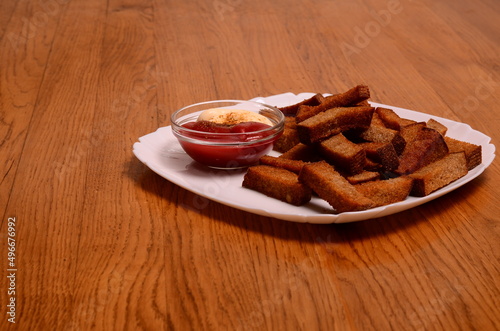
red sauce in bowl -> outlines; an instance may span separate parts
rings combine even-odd
[[[180,143],[188,155],[198,162],[214,167],[223,168],[231,168],[244,167],[257,163],[260,157],[268,153],[272,148],[273,142],[280,136],[275,134],[272,130],[266,130],[271,126],[257,122],[244,122],[230,126],[222,125],[207,121],[197,121],[183,124],[182,127],[195,131],[183,131],[182,136],[193,139],[180,139]],[[264,139],[268,136],[272,136],[268,139]]]

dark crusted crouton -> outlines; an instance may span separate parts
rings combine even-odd
[[[315,147],[300,143],[295,146],[286,152],[281,155],[280,154],[280,158],[295,160],[301,160],[305,162],[313,162],[318,161],[322,159],[318,153]]]
[[[450,153],[464,152],[466,157],[467,165],[468,170],[471,170],[477,166],[482,163],[482,149],[481,145],[477,145],[452,138],[448,137],[444,137],[445,141],[448,147]]]
[[[403,152],[406,142],[405,140],[398,131],[377,125],[373,125],[373,119],[372,123],[368,129],[364,131],[360,134],[360,138],[370,142],[386,143],[390,143],[393,145],[396,152],[399,156]]]
[[[364,143],[360,143],[357,145],[364,149],[367,157],[374,161],[378,163],[382,166],[383,170],[389,171],[393,171],[398,168],[399,164],[399,159],[394,147],[391,143],[366,142]]]
[[[446,126],[432,118],[426,122],[426,126],[433,129],[437,131],[443,136],[445,136],[447,132],[448,128]]]
[[[350,176],[345,176],[349,183],[353,184],[358,184],[366,182],[380,179],[380,173],[378,172],[366,171],[366,170],[358,174]]]
[[[374,112],[372,117],[371,126],[386,127],[384,123],[381,119],[378,113]]]
[[[359,85],[354,87],[343,93],[338,94],[325,97],[323,101],[319,105],[315,106],[302,106],[298,108],[296,119],[298,123],[329,109],[339,107],[351,106],[363,101],[367,100],[370,96],[370,91],[368,86],[363,85]]]
[[[311,97],[300,102],[287,106],[283,107],[279,107],[279,108],[285,115],[286,116],[295,116],[300,106],[304,105],[309,106],[316,106],[320,104],[324,99],[323,95],[319,93],[317,93]],[[295,117],[294,120],[295,122]]]
[[[244,177],[242,186],[257,191],[266,195],[297,206],[302,205],[311,200],[312,192],[309,187],[298,181],[298,175],[292,172],[287,170],[266,165],[257,165],[248,168],[247,172]]]
[[[414,183],[413,188],[410,194],[414,196],[422,197],[427,195],[466,175],[468,171],[466,162],[465,153],[460,152],[458,153],[452,153],[437,161],[432,163],[409,175],[409,177],[414,178]]]
[[[349,175],[353,175],[362,172],[364,168],[366,158],[366,154],[364,149],[358,145],[348,140],[344,135],[340,133],[329,138],[321,142],[318,149],[326,161],[341,169]]]
[[[407,144],[400,158],[400,163],[395,172],[400,175],[409,174],[435,161],[440,159],[448,154],[448,148],[442,135],[433,129],[423,127],[418,133],[414,140],[408,143]]]
[[[299,180],[311,188],[320,197],[325,200],[339,213],[351,211],[359,211],[368,209],[376,205],[373,201],[363,195],[358,191],[341,175],[330,165],[325,161],[318,162],[305,165],[299,175]]]
[[[296,123],[294,117],[286,117],[285,122],[284,129],[282,135],[274,142],[273,149],[279,152],[283,153],[287,151],[299,143],[298,133],[296,129]]]
[[[384,171],[383,166],[379,163],[373,160],[369,157],[367,156],[365,163],[365,167],[364,170],[369,171],[375,172],[379,172]]]
[[[398,115],[391,109],[386,108],[382,107],[377,107],[375,111],[383,122],[387,128],[388,128],[399,131],[401,128],[415,122],[415,121],[403,118],[402,118]]]
[[[404,176],[383,180],[379,180],[367,182],[360,184],[354,186],[361,193],[375,202],[377,206],[386,205],[404,200],[409,194],[412,188],[413,182],[412,178]]]
[[[403,138],[407,144],[411,143],[418,135],[421,130],[425,127],[426,127],[426,123],[424,122],[415,122],[401,128],[400,133]]]
[[[305,144],[311,144],[351,129],[355,129],[366,130],[370,124],[374,109],[373,107],[341,107],[337,108],[333,108],[318,114],[298,124],[297,127],[300,141]]]
[[[298,174],[302,168],[302,167],[308,163],[300,160],[295,160],[278,157],[275,157],[266,155],[262,157],[259,159],[260,164],[268,165],[285,169],[293,172]]]

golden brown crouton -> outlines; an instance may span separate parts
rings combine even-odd
[[[345,176],[348,181],[348,182],[354,185],[354,184],[358,184],[366,182],[380,179],[380,173],[378,172],[366,171],[366,170],[358,174],[350,176]]]
[[[372,200],[366,197],[359,192],[342,176],[330,165],[325,161],[318,162],[305,165],[299,175],[299,180],[311,188],[320,197],[325,200],[339,213],[351,211],[359,211],[368,209],[376,205]]]
[[[399,156],[403,152],[406,142],[405,140],[398,131],[377,125],[373,125],[373,119],[372,123],[368,129],[362,132],[359,136],[363,139],[370,142],[386,143],[390,143],[393,145],[396,152]]]
[[[311,144],[327,138],[336,134],[352,129],[366,130],[370,124],[374,109],[373,107],[340,107],[338,108],[333,108],[318,114],[298,124],[297,127],[300,141],[305,144]]]
[[[458,153],[452,153],[437,161],[432,163],[409,175],[409,177],[414,178],[414,183],[413,188],[410,194],[414,196],[422,197],[427,195],[466,175],[468,171],[466,162],[465,153],[460,152]]]
[[[399,131],[401,128],[405,126],[415,122],[415,121],[408,119],[402,118],[398,115],[391,109],[386,108],[382,107],[377,107],[375,111],[383,122],[387,128],[388,128]]]
[[[410,174],[423,167],[433,162],[442,158],[448,154],[448,148],[442,135],[433,129],[423,127],[413,141],[407,144],[400,158],[400,163],[395,172],[400,175]]]
[[[274,142],[273,149],[276,151],[283,153],[287,151],[299,143],[298,133],[296,129],[296,123],[293,117],[286,117],[285,122],[284,129],[282,135]]]
[[[300,143],[295,146],[286,152],[281,155],[280,154],[280,158],[295,160],[300,160],[306,162],[313,162],[318,161],[322,159],[317,150],[315,146],[311,146]]]
[[[447,132],[448,128],[444,125],[436,120],[432,118],[427,121],[426,126],[430,128],[434,129],[439,132],[442,136],[445,136]]]
[[[364,149],[367,157],[381,165],[383,170],[388,171],[393,171],[398,168],[399,164],[399,159],[394,147],[391,143],[366,142],[364,143],[360,143],[357,145]]]
[[[365,166],[366,154],[364,149],[358,145],[348,140],[344,135],[340,133],[329,138],[321,142],[318,149],[323,156],[325,160],[337,167],[348,174],[353,175],[362,172]]]
[[[279,108],[285,115],[286,116],[295,116],[297,113],[299,107],[303,105],[310,106],[316,106],[320,104],[324,99],[323,95],[319,93],[317,93],[311,97],[300,102],[287,106],[283,107],[279,107]],[[295,117],[294,120],[295,122]]]
[[[448,137],[445,137],[445,141],[449,149],[449,153],[464,152],[467,162],[467,166],[468,170],[471,170],[477,166],[482,163],[482,149],[481,145],[477,145]]]
[[[372,117],[371,126],[386,127],[384,123],[381,119],[378,113],[374,112]]]
[[[423,128],[427,126],[425,122],[415,122],[410,124],[409,124],[401,128],[400,133],[403,138],[407,144],[411,143],[418,135]]]
[[[266,155],[262,157],[259,159],[260,164],[268,165],[288,170],[298,174],[304,165],[308,163],[305,162],[300,160],[295,160],[278,157],[275,157]]]
[[[298,175],[292,172],[287,170],[266,165],[257,165],[248,168],[247,172],[244,177],[242,186],[257,191],[271,197],[297,206],[302,205],[311,200],[312,192],[309,187],[298,181]]]
[[[298,123],[327,110],[332,108],[341,107],[351,106],[368,99],[370,96],[370,91],[368,86],[363,85],[359,85],[354,87],[343,93],[338,94],[325,97],[323,101],[319,105],[315,106],[300,106],[297,112],[296,119]]]
[[[355,185],[355,188],[361,193],[375,202],[377,206],[386,205],[404,200],[409,194],[412,188],[413,182],[412,178],[404,176],[383,180],[377,180]]]

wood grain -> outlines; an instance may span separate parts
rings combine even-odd
[[[361,82],[371,87],[373,101],[416,110],[462,122],[490,136],[494,145],[500,141],[498,107],[499,99],[500,4],[494,0],[438,2],[428,0],[258,1],[88,0],[7,0],[0,3],[0,195],[0,275],[0,329],[49,330],[491,330],[500,329],[499,164],[496,159],[483,174],[460,189],[408,211],[364,222],[324,225],[292,223],[247,213],[195,195],[153,173],[131,154],[132,145],[140,137],[170,123],[170,114],[184,105],[219,98],[245,99],[288,92],[341,92]],[[8,322],[8,218],[16,217],[16,324]]]

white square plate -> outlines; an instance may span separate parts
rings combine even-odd
[[[425,197],[409,197],[404,201],[363,211],[355,212],[335,213],[327,202],[314,196],[310,202],[302,206],[294,206],[249,189],[243,188],[242,183],[246,170],[214,170],[201,165],[192,160],[182,149],[177,140],[172,133],[170,126],[160,128],[156,131],[139,138],[139,142],[133,144],[133,151],[137,158],[155,172],[166,179],[192,192],[209,199],[242,210],[261,215],[289,221],[327,224],[332,223],[344,223],[372,219],[400,212],[437,198],[469,182],[481,174],[491,163],[495,157],[495,146],[490,143],[491,138],[480,132],[472,129],[469,125],[414,111],[386,105],[370,102],[373,107],[384,107],[392,109],[401,117],[419,121],[426,121],[433,118],[448,127],[447,136],[460,140],[482,146],[482,163],[460,179]],[[311,97],[315,93],[303,93],[296,95],[292,93],[286,93],[267,97],[259,97],[251,100],[279,107],[290,105]],[[276,157],[280,153],[272,152]]]

